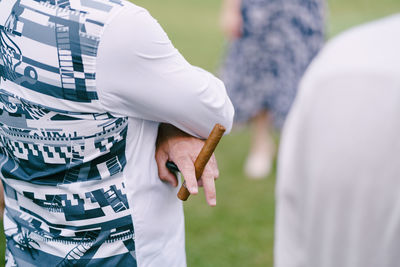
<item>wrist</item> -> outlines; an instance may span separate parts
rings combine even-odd
[[[162,144],[165,143],[169,143],[170,140],[190,136],[176,127],[170,124],[166,123],[160,123],[158,130],[158,134],[156,143],[156,147],[158,147]]]
[[[165,123],[160,123],[159,127],[158,132],[159,137],[167,138],[173,136],[189,136],[189,135],[178,128],[171,124]]]

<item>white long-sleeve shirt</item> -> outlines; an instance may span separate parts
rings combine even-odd
[[[223,83],[213,75],[202,69],[190,65],[172,44],[167,35],[158,23],[144,8],[132,7],[121,11],[105,30],[99,47],[97,76],[100,98],[103,106],[114,114],[153,121],[170,123],[193,135],[206,138],[215,123],[220,123],[228,127],[230,132],[233,107],[228,97]]]
[[[159,180],[154,154],[159,122],[169,123],[195,136],[206,138],[216,123],[221,123],[230,131],[234,112],[222,82],[206,71],[190,65],[174,47],[160,26],[147,11],[127,1],[112,0],[48,1],[22,0],[1,0],[0,5],[0,175],[4,184],[6,208],[4,219],[5,233],[7,237],[7,265],[35,266],[45,263],[63,266],[186,266],[182,202],[176,198],[177,189]]]
[[[329,42],[309,68],[301,84],[299,93],[284,129],[279,158],[277,194],[277,209],[275,255],[275,267],[397,267],[400,263],[400,193],[400,52],[400,14],[352,29]]]
[[[190,65],[173,45],[166,34],[157,22],[145,9],[133,6],[120,12],[106,28],[101,41],[98,53],[97,79],[100,99],[106,110],[117,116],[129,116],[129,122],[136,131],[128,131],[127,144],[127,157],[131,160],[125,171],[130,175],[127,181],[128,195],[132,201],[134,219],[138,218],[134,224],[136,235],[136,253],[139,263],[145,266],[185,266],[183,220],[181,204],[176,197],[176,190],[159,180],[154,159],[154,147],[159,122],[169,123],[195,136],[206,138],[216,123],[222,123],[230,132],[234,112],[233,107],[228,97],[223,83],[207,71]],[[155,242],[158,238],[162,242]]]

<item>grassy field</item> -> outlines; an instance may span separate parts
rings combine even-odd
[[[218,204],[216,208],[208,208],[202,196],[193,197],[189,202],[185,203],[188,265],[192,267],[222,267],[257,266],[268,267],[273,265],[274,190],[275,184],[275,173],[265,180],[259,181],[247,180],[242,173],[242,167],[246,156],[246,152],[249,142],[249,133],[247,129],[242,129],[224,138],[217,152],[222,177],[217,181],[218,197]],[[225,42],[217,26],[220,1],[212,0],[139,0],[134,2],[148,9],[164,28],[175,45],[179,50],[191,63],[216,72],[223,53]],[[352,26],[400,11],[400,0],[333,0],[328,3],[328,17],[327,34],[329,38]]]
[[[206,267],[272,266],[273,258],[274,195],[275,173],[268,179],[259,181],[247,180],[242,173],[242,167],[249,141],[249,132],[245,128],[224,138],[217,152],[222,177],[217,181],[218,193],[218,204],[216,208],[207,208],[203,196],[192,197],[185,205],[187,232],[187,247],[188,265],[192,267]],[[136,4],[146,7],[164,28],[175,45],[180,51],[192,64],[197,65],[212,71],[217,71],[224,47],[224,40],[217,26],[220,0],[133,0]],[[400,11],[400,0],[332,0],[329,4],[329,11],[328,36],[331,37],[353,25]],[[0,265],[3,266],[4,250],[1,246]],[[2,244],[4,244],[4,238],[1,234]]]

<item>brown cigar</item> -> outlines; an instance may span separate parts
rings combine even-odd
[[[199,180],[201,177],[205,167],[214,152],[215,149],[223,135],[226,130],[225,127],[219,124],[216,124],[213,129],[209,136],[206,140],[204,145],[194,163],[196,179]],[[190,193],[186,187],[185,181],[183,183],[177,195],[180,200],[186,201],[190,195]]]

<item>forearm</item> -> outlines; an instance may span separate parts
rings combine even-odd
[[[224,0],[222,4],[224,9],[237,9],[239,8],[241,4],[241,0]]]
[[[224,0],[222,4],[220,25],[221,23],[221,28],[225,35],[229,40],[234,40],[242,36],[242,32],[243,20],[241,12],[241,0]]]

